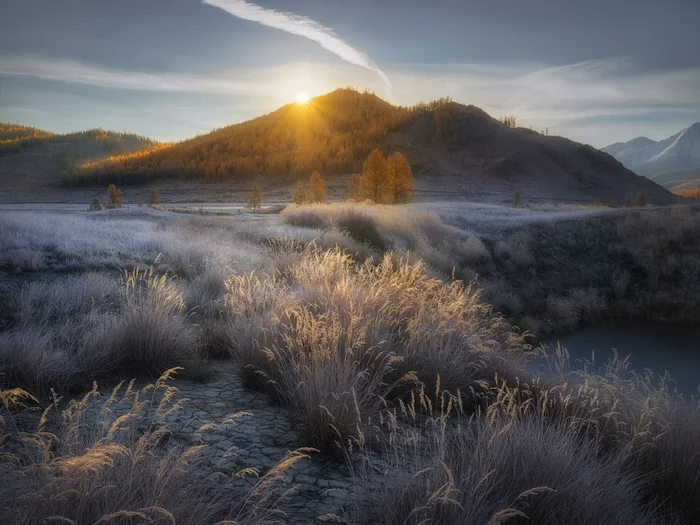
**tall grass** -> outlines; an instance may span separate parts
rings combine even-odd
[[[581,439],[568,428],[527,416],[516,425],[510,426],[500,421],[468,420],[458,427],[450,428],[447,423],[437,424],[436,439],[428,440],[415,433],[402,435],[394,442],[393,451],[383,470],[364,469],[358,476],[358,490],[364,499],[356,510],[355,523],[416,524],[475,524],[536,523],[544,525],[573,524],[647,525],[665,523],[656,501],[645,498],[644,479],[625,469],[621,455],[601,456],[598,443],[590,439]],[[376,483],[380,476],[386,477],[387,483]]]
[[[0,386],[6,390],[5,422],[13,423],[8,405],[33,402],[16,385],[39,398],[54,389],[66,392],[88,389],[93,380],[153,375],[178,365],[197,377],[205,372],[203,348],[216,355],[227,349],[239,365],[245,383],[289,408],[303,443],[347,457],[370,493],[357,492],[366,504],[347,517],[355,523],[697,523],[700,519],[700,407],[671,394],[666,384],[630,372],[626,361],[615,360],[601,373],[570,371],[562,349],[544,375],[529,370],[527,337],[511,323],[526,320],[541,333],[575,328],[580,322],[626,317],[691,321],[697,311],[700,267],[698,210],[688,207],[588,214],[579,219],[524,221],[515,232],[510,226],[530,212],[510,210],[507,227],[480,237],[468,232],[464,222],[443,223],[437,214],[409,208],[343,204],[288,208],[281,217],[254,224],[207,218],[145,216],[138,219],[56,219],[59,229],[84,228],[84,238],[52,241],[46,219],[22,221],[1,217],[4,269],[20,261],[20,268],[57,271],[124,262],[121,280],[94,273],[23,282],[25,274],[14,274],[18,283],[1,285]],[[134,520],[172,522],[162,509],[184,524],[223,519],[254,524],[271,500],[249,507],[236,497],[231,508],[211,484],[190,476],[195,455],[168,442],[164,428],[142,404],[143,395],[128,391],[129,412],[108,412],[100,424],[80,401],[57,419],[59,431],[18,434],[26,459],[2,464],[17,483],[0,489],[0,521],[32,523],[57,515],[79,523]],[[280,472],[301,457],[293,454],[259,489],[281,482]],[[145,257],[163,247],[163,261],[144,272]],[[110,228],[136,227],[142,230],[131,237]],[[136,432],[131,419],[152,428],[146,435]],[[125,479],[129,490],[110,495]],[[154,387],[168,393],[163,380]],[[243,500],[258,501],[254,491]]]
[[[388,398],[405,395],[418,381],[433,386],[438,376],[443,387],[453,392],[476,389],[482,380],[492,379],[497,372],[508,377],[515,377],[522,364],[524,344],[521,335],[480,301],[478,292],[457,282],[449,285],[427,274],[424,266],[385,256],[379,264],[358,263],[339,250],[323,251],[309,249],[295,266],[286,270],[286,276],[250,275],[231,279],[228,283],[227,303],[230,316],[229,339],[235,358],[239,360],[249,384],[264,390],[290,405],[312,445],[328,450],[350,439],[360,439],[362,421],[376,417]]]
[[[45,410],[34,430],[22,431],[14,424],[12,412],[36,400],[20,390],[0,391],[0,401],[5,412],[0,420],[0,436],[15,443],[14,452],[8,451],[0,464],[3,480],[0,490],[0,522],[9,524],[68,523],[79,525],[147,523],[164,524],[238,523],[253,525],[280,523],[281,515],[275,506],[283,494],[285,472],[306,455],[302,451],[292,452],[253,485],[211,478],[200,467],[205,446],[171,446],[166,450],[161,447],[168,434],[167,419],[180,409],[182,401],[168,381],[176,370],[171,370],[140,391],[122,383],[113,389],[111,396],[101,396],[95,387],[84,396],[66,404],[57,399]],[[97,400],[97,411],[91,408]]]
[[[128,375],[157,375],[174,366],[183,366],[193,377],[205,373],[205,364],[200,349],[199,331],[187,318],[183,296],[171,277],[155,274],[152,269],[145,272],[127,271],[119,284],[109,277],[88,273],[50,283],[44,282],[30,283],[20,289],[15,326],[0,334],[0,385],[24,387],[36,396],[46,396],[52,388],[62,393],[89,387],[93,380]]]

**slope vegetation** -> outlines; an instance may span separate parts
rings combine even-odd
[[[157,147],[157,143],[147,138],[133,134],[112,132],[99,129],[61,135],[35,128],[0,122],[0,191],[11,196],[48,186],[56,186],[62,181],[67,182],[83,162],[95,161],[119,154],[127,154],[147,148]]]
[[[287,184],[308,176],[314,169],[326,174],[348,174],[359,171],[367,154],[375,148],[401,152],[410,160],[417,176],[427,184],[463,196],[488,193],[509,194],[516,190],[536,197],[589,201],[596,199],[621,202],[630,195],[643,190],[655,204],[674,202],[677,198],[650,181],[637,176],[608,155],[593,148],[559,137],[548,137],[527,129],[508,127],[476,107],[457,104],[447,98],[411,107],[395,107],[372,94],[342,89],[314,99],[304,105],[290,104],[257,119],[231,126],[167,147],[158,147],[152,151],[113,157],[100,162],[87,164],[72,177],[71,185],[140,184],[159,179],[191,179],[211,181],[241,180],[262,175],[268,185]]]

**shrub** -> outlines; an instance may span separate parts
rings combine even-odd
[[[328,227],[326,221],[313,209],[304,207],[304,208],[293,210],[287,209],[282,212],[283,220],[289,225],[298,227],[316,229],[324,229]]]
[[[358,242],[366,244],[373,248],[383,251],[387,249],[387,243],[381,234],[375,221],[368,215],[364,213],[350,209],[347,209],[335,218],[335,226],[342,232]]]
[[[95,199],[92,199],[89,205],[88,211],[101,211],[102,207],[98,199],[94,198]]]

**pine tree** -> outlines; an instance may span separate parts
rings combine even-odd
[[[121,194],[120,190],[116,188],[115,184],[110,184],[107,191],[110,202],[110,207],[115,208],[121,208],[121,199],[120,201]]]
[[[299,205],[306,203],[308,198],[307,193],[302,183],[298,183],[298,184],[293,195],[293,203]]]
[[[310,185],[311,201],[318,203],[325,203],[326,200],[325,183],[323,179],[318,171],[314,171],[310,178]]]
[[[382,197],[386,189],[386,160],[383,154],[379,149],[374,149],[364,161],[362,172],[360,179],[360,194],[362,198],[371,200],[378,203],[382,201]]]
[[[256,184],[254,184],[251,189],[247,199],[247,203],[248,207],[252,208],[254,213],[256,210],[261,208],[262,200],[262,195],[260,187]]]
[[[412,170],[410,164],[400,152],[396,152],[387,159],[387,180],[390,190],[385,198],[385,202],[390,203],[407,203],[412,201],[413,197],[413,188]]]

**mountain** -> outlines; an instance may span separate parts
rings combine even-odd
[[[591,202],[595,199],[621,202],[640,191],[646,192],[652,201],[659,204],[677,202],[677,198],[649,180],[634,174],[608,154],[561,137],[546,136],[528,129],[508,127],[475,106],[458,104],[446,98],[412,107],[397,107],[370,93],[360,93],[351,89],[341,89],[313,99],[305,104],[289,104],[267,115],[152,151],[117,157],[86,165],[74,174],[71,183],[76,186],[115,183],[119,185],[150,183],[158,179],[175,179],[217,181],[246,181],[252,178],[269,187],[291,186],[295,181],[307,179],[313,170],[343,178],[361,170],[364,158],[376,147],[388,152],[401,151],[412,164],[418,188],[425,195],[459,198],[512,195],[517,189],[527,197]]]
[[[640,175],[646,176],[669,188],[695,179],[683,179],[692,175],[692,171],[700,168],[700,121],[664,140],[654,141],[643,136],[624,143],[615,143],[601,150],[612,155],[623,164]]]
[[[147,148],[153,148],[157,143],[147,138],[132,134],[111,132],[99,129],[67,134],[56,134],[36,128],[7,123],[0,123],[0,194],[11,197],[15,194],[47,186],[59,186],[61,178],[73,173],[81,163],[98,161],[117,154],[128,154]]]

